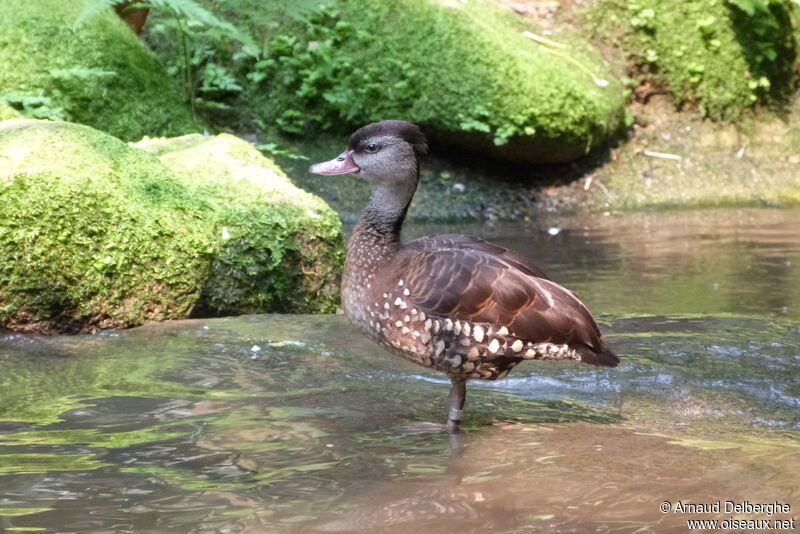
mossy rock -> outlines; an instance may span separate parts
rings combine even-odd
[[[181,139],[182,149],[157,157],[89,127],[70,123],[32,120],[12,120],[0,122],[0,325],[21,331],[70,332],[134,326],[149,321],[211,314],[282,311],[330,311],[335,303],[341,259],[341,232],[337,219],[322,201],[292,187],[280,174],[267,160],[235,138],[190,138],[191,148]],[[207,167],[192,173],[190,163],[179,163],[182,154]],[[169,166],[183,173],[180,177]]]
[[[132,326],[146,321],[189,316],[209,275],[216,244],[211,206],[189,193],[154,156],[127,146],[124,142],[86,126],[69,123],[32,120],[13,120],[0,122],[0,324],[19,330],[42,331],[75,331]]]
[[[6,120],[17,119],[22,118],[22,115],[15,109],[6,103],[2,100],[0,100],[0,121]]]
[[[469,148],[500,158],[525,161],[565,161],[576,159],[616,134],[622,122],[625,99],[622,88],[597,52],[578,36],[564,33],[550,39],[532,39],[522,33],[538,31],[522,18],[486,2],[444,2],[436,0],[402,0],[397,2],[336,0],[307,14],[308,23],[301,28],[290,21],[269,37],[266,59],[255,68],[264,80],[252,87],[245,101],[254,109],[258,119],[277,126],[283,133],[307,135],[321,129],[342,132],[372,121],[397,117],[419,123],[434,142]],[[242,18],[242,24],[272,16],[251,14]]]
[[[0,4],[0,99],[5,100],[21,110],[27,117],[61,119],[87,124],[125,140],[137,140],[146,135],[179,135],[202,129],[193,119],[183,96],[159,61],[111,9],[86,21],[79,29],[73,30],[77,17],[88,0],[3,0]]]
[[[792,3],[788,0],[763,1],[755,0],[600,0],[588,11],[588,18],[594,27],[594,33],[621,47],[631,68],[630,74],[636,83],[652,85],[654,90],[667,89],[679,107],[695,106],[701,115],[720,120],[735,120],[757,103],[782,105],[794,89],[796,48],[793,26]]]
[[[323,200],[294,186],[279,167],[248,143],[231,135],[223,134],[213,137],[195,134],[171,139],[147,139],[132,145],[157,155],[164,164],[172,170],[186,188],[212,205],[222,241],[214,261],[211,275],[198,304],[198,312],[213,315],[270,311],[311,313],[335,311],[338,300],[338,288],[343,260],[343,243],[340,220],[337,215]]]

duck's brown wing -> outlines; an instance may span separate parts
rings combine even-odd
[[[583,362],[595,365],[614,366],[619,363],[618,357],[603,344],[598,326],[582,302],[569,291],[551,281],[534,275],[528,267],[520,268],[517,261],[512,261],[481,249],[452,247],[439,249],[412,247],[405,247],[401,250],[403,279],[408,292],[409,303],[431,315],[448,318],[504,326],[517,337],[535,343],[566,344],[578,351]]]
[[[440,235],[423,237],[410,242],[403,247],[405,248],[422,252],[437,252],[450,249],[459,250],[472,250],[483,252],[501,260],[529,275],[549,280],[550,278],[542,269],[527,260],[517,253],[499,245],[474,237],[455,234],[442,234]]]

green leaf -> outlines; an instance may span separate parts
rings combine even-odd
[[[88,20],[117,5],[123,4],[126,0],[95,0],[85,5],[74,22],[73,27],[73,31],[79,30]]]

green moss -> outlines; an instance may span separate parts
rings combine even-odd
[[[140,139],[144,135],[178,135],[199,129],[181,95],[158,60],[111,10],[90,20],[78,30],[73,30],[73,24],[87,0],[4,0],[0,6],[0,99],[9,101],[22,110],[26,116],[37,118],[66,119],[87,124],[126,140]]]
[[[336,213],[320,199],[295,187],[277,166],[248,143],[230,135],[224,134],[214,137],[192,135],[174,139],[143,140],[135,146],[159,155],[161,161],[175,172],[187,189],[207,200],[215,210],[215,224],[222,237],[221,247],[214,261],[211,275],[204,289],[197,312],[207,314],[223,314],[268,311],[309,313],[334,311],[338,300],[338,286],[343,258],[341,224]]]
[[[95,460],[92,454],[61,454],[31,453],[29,454],[6,454],[0,455],[0,475],[15,474],[47,473],[61,471],[81,471],[97,469],[106,465]]]
[[[564,33],[556,37],[558,43],[541,44],[523,35],[524,30],[538,31],[514,15],[482,2],[441,2],[430,0],[404,0],[397,2],[337,0],[309,15],[306,27],[287,22],[268,43],[267,58],[256,66],[254,79],[263,79],[251,87],[246,101],[266,123],[275,123],[283,133],[308,134],[321,130],[346,131],[367,122],[389,118],[404,118],[421,124],[436,142],[464,146],[505,158],[532,161],[562,161],[577,158],[615,134],[622,120],[624,100],[622,89],[596,52],[578,37]]]
[[[30,515],[47,511],[52,510],[51,508],[0,508],[0,517],[12,517],[17,516]],[[37,528],[28,528],[20,527],[15,530],[31,531],[42,530],[45,530]],[[8,530],[14,530],[13,528]]]
[[[175,140],[172,152],[165,148],[171,140],[146,140],[140,144],[162,152],[161,159],[88,127],[62,122],[15,120],[0,122],[0,323],[20,330],[71,331],[134,326],[142,322],[207,314],[235,314],[253,312],[332,311],[336,306],[342,257],[341,225],[335,213],[321,200],[294,187],[274,164],[245,142],[227,135],[210,138],[197,135]]]
[[[4,101],[0,99],[0,121],[14,119],[22,118],[22,115],[12,107]]]
[[[793,34],[790,2],[781,0],[763,2],[712,0],[600,0],[589,13],[597,34],[616,43],[624,49],[632,69],[631,76],[639,83],[649,82],[668,89],[679,106],[696,105],[701,114],[716,119],[734,120],[756,103],[776,103],[792,92],[793,66],[796,55],[796,44]],[[749,13],[739,6],[763,5]]]
[[[0,122],[0,297],[0,323],[38,330],[70,330],[132,326],[147,320],[186,316],[196,302],[216,247],[209,205],[189,193],[157,159],[118,140],[85,126],[49,121],[18,120]]]

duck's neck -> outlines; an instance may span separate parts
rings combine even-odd
[[[349,240],[342,285],[342,307],[350,320],[365,327],[368,321],[366,305],[372,301],[367,298],[372,292],[380,291],[380,273],[385,273],[386,265],[400,248],[400,234],[405,217],[416,187],[416,179],[405,181],[396,181],[389,185],[379,183],[374,186],[370,202],[363,212]]]
[[[360,247],[370,247],[377,257],[394,252],[399,248],[401,230],[412,198],[416,189],[417,179],[416,170],[412,179],[386,184],[379,184],[375,186],[369,202],[362,214],[350,240],[352,246],[356,244]]]

